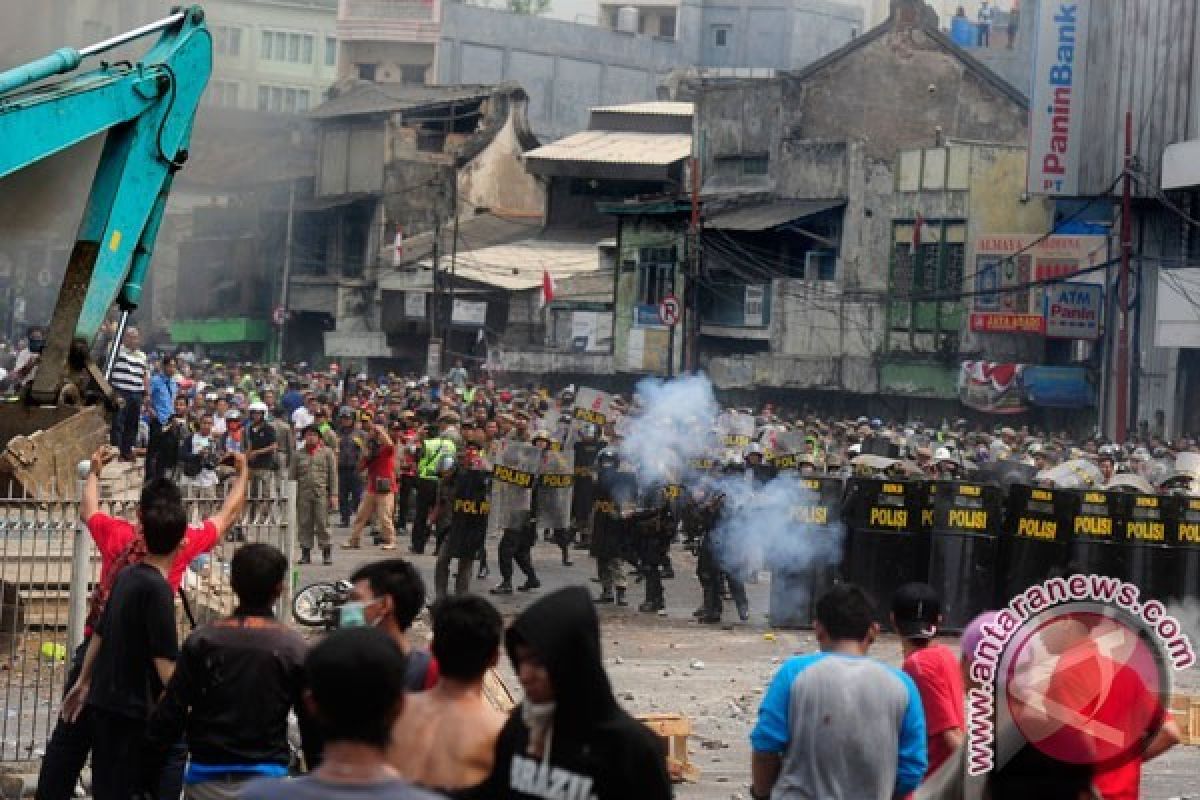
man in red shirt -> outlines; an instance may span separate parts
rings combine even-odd
[[[392,433],[397,449],[396,461],[397,483],[396,516],[396,527],[401,530],[406,526],[409,509],[409,499],[416,488],[417,474],[417,455],[420,451],[421,439],[415,423],[415,414],[410,411],[400,411],[398,417],[392,421]],[[394,395],[393,400],[398,401],[399,397]]]
[[[367,477],[367,486],[353,523],[349,540],[344,546],[349,549],[360,549],[362,532],[368,521],[373,517],[384,539],[381,550],[395,550],[395,529],[393,521],[396,487],[395,463],[396,453],[395,444],[384,425],[372,424],[364,464]]]
[[[935,773],[963,742],[965,729],[965,690],[957,653],[947,646],[932,643],[941,622],[940,599],[935,590],[927,584],[914,582],[900,586],[892,600],[891,623],[901,637],[903,660],[902,669],[913,681],[920,695],[925,714],[928,758],[927,778]]]
[[[143,487],[139,501],[137,525],[100,511],[100,479],[103,468],[116,455],[109,447],[102,447],[93,454],[80,505],[80,511],[101,558],[100,577],[89,600],[83,641],[75,653],[65,689],[69,692],[76,681],[91,638],[92,629],[100,617],[119,571],[126,566],[138,563],[145,557],[146,549],[140,533],[140,510],[156,503],[182,503],[180,492],[173,482],[165,479],[150,481]],[[74,721],[58,720],[46,747],[40,770],[36,797],[40,800],[66,800],[73,797],[79,775],[92,747],[86,708]],[[249,474],[245,455],[232,454],[235,476],[221,509],[200,525],[189,527],[166,578],[172,592],[178,591],[188,564],[199,555],[208,552],[240,518],[245,503]]]

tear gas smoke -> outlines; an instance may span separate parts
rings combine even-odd
[[[719,410],[710,381],[703,375],[686,376],[666,382],[647,378],[637,386],[640,413],[632,418],[620,449],[621,456],[636,469],[643,488],[668,483],[682,483],[689,491],[703,489],[709,494],[725,495],[712,537],[717,558],[724,570],[742,576],[764,568],[776,573],[802,573],[840,562],[845,529],[840,523],[825,525],[804,522],[799,510],[821,504],[818,494],[805,487],[800,476],[787,470],[764,484],[756,483],[749,472],[738,471],[714,476],[689,469],[689,460],[718,454],[722,448],[710,435]],[[798,607],[808,601],[806,597],[794,596],[788,599]]]
[[[637,390],[641,412],[631,419],[626,436],[620,446],[621,458],[636,466],[640,481],[648,486],[685,482],[688,460],[706,455],[710,444],[708,435],[718,411],[712,385],[704,375],[682,376],[669,382],[650,377],[638,383]]]

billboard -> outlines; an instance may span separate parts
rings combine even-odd
[[[986,234],[975,240],[974,288],[976,292],[969,318],[970,331],[987,333],[1047,333],[1042,282],[1070,277],[1085,269],[1103,264],[1107,254],[1105,236],[1083,235],[1058,235],[1046,237],[1029,234]]]
[[[1082,141],[1084,87],[1089,8],[1091,0],[1041,0],[1038,10],[1029,120],[1029,141],[1026,190],[1032,194],[1059,196],[1077,196],[1080,155]]]

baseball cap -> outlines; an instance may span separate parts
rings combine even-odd
[[[899,635],[908,638],[932,638],[936,635],[938,620],[941,613],[941,601],[935,590],[926,583],[910,582],[901,586],[893,596],[891,609]]]

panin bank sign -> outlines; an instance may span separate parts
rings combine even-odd
[[[1103,302],[1103,288],[1102,284],[1064,282],[1048,285],[1045,290],[1045,336],[1052,338],[1085,339],[1094,340],[1099,337],[1101,313]]]
[[[1030,194],[1071,196],[1077,194],[1083,118],[1083,95],[1086,59],[1089,0],[1066,2],[1059,0],[1041,0],[1036,38],[1033,89],[1029,118],[1030,143],[1028,153],[1027,190]]]

